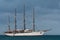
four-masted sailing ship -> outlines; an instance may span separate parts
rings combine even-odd
[[[24,8],[23,19],[23,25],[24,29],[20,30],[17,30],[17,28],[16,21],[17,23],[16,16],[17,16],[16,13],[16,8],[15,11],[14,23],[15,29],[13,30],[10,29],[10,16],[8,16],[8,31],[4,32],[5,35],[10,36],[37,36],[42,35],[46,32],[49,30],[47,30],[35,31],[36,30],[35,25],[35,19],[34,8],[33,9],[33,25],[32,30],[30,29],[26,29],[25,21],[26,23],[25,16],[25,6],[24,4]]]

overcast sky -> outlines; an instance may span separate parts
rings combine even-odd
[[[26,28],[28,28],[32,29],[32,10],[34,7],[35,11],[35,20],[36,30],[43,30],[52,28],[53,29],[45,34],[48,35],[60,35],[60,30],[59,32],[60,28],[60,0],[0,0],[0,34],[3,34],[3,32],[8,30],[7,23],[8,25],[8,15],[10,15],[10,20],[11,30],[15,29],[14,28],[14,10],[16,7],[17,11],[17,28],[22,29],[23,27],[23,7],[25,3],[25,7],[26,19]]]

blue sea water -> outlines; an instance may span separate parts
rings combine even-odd
[[[0,40],[60,40],[60,35],[49,35],[37,36],[15,36],[17,37],[11,36],[13,37],[8,36],[0,35]]]

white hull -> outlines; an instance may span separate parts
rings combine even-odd
[[[10,36],[36,36],[43,35],[45,33],[43,32],[32,32],[30,33],[15,33],[17,34],[11,33],[5,33],[5,35]]]

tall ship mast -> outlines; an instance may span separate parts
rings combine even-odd
[[[33,31],[35,31],[35,19],[34,8],[33,9]]]
[[[15,9],[15,13],[14,20],[15,18],[14,22],[15,20],[14,26],[15,24],[15,34],[17,29],[16,21],[17,23],[16,18],[16,7]]]
[[[10,16],[8,14],[8,31],[10,32],[11,31],[10,26]]]
[[[25,5],[24,3],[24,7],[23,16],[23,21],[24,31],[26,29],[25,20]]]
[[[16,20],[16,8],[15,8],[15,14],[14,14],[15,16],[14,16],[14,22],[15,24],[14,25],[15,25],[15,29],[11,31],[10,31],[10,25],[7,26],[9,27],[9,31],[4,32],[6,36],[7,35],[7,36],[40,36],[40,35],[44,35],[45,32],[49,31],[49,30],[40,30],[40,31],[35,31],[36,29],[35,28],[36,26],[35,26],[35,11],[33,7],[33,13],[32,14],[33,14],[33,22],[32,22],[33,23],[33,27],[32,30],[31,29],[26,29],[26,25],[25,24],[26,21],[25,21],[25,5],[24,5],[24,11],[23,11],[23,27],[25,28],[23,30],[17,30],[17,25],[16,25],[17,20]],[[9,21],[8,22],[9,22],[9,24],[10,24],[10,18],[8,19]],[[9,16],[8,16],[9,17]]]

